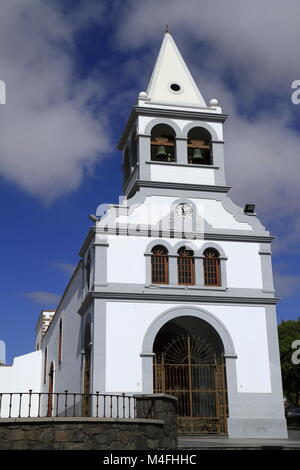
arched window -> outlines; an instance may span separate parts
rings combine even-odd
[[[62,326],[62,319],[60,319],[59,326],[59,334],[58,351],[58,363],[61,364],[62,360],[62,337],[63,333]]]
[[[189,285],[195,285],[195,273],[194,256],[194,252],[185,247],[183,247],[178,250],[178,284]]]
[[[45,349],[44,358],[44,384],[46,384],[47,367],[47,348]]]
[[[168,250],[164,246],[158,245],[152,249],[151,264],[151,275],[152,283],[159,284],[166,284],[169,282],[168,263]]]
[[[220,256],[218,251],[213,248],[207,248],[204,252],[203,266],[204,268],[204,285],[209,286],[221,286],[220,260]]]
[[[205,128],[195,127],[190,130],[188,134],[188,144],[187,142],[188,150],[188,163],[193,164],[201,164],[208,165],[212,164],[211,145],[211,135]]]
[[[175,149],[175,131],[169,126],[165,124],[159,124],[154,126],[151,132],[151,161],[159,161],[172,162],[176,160]]]

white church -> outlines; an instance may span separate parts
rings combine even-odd
[[[120,204],[110,204],[104,212],[100,207],[80,251],[80,259],[55,312],[43,311],[37,323],[35,352],[16,358],[12,366],[0,367],[0,392],[33,392],[111,393],[142,394],[163,393],[178,397],[178,432],[196,434],[215,433],[237,438],[287,438],[284,412],[276,317],[276,299],[274,290],[271,257],[272,237],[256,217],[252,203],[242,208],[235,205],[228,196],[230,188],[226,186],[223,125],[227,117],[216,99],[205,102],[169,32],[166,31],[147,90],[139,93],[136,105],[132,109],[118,144],[123,156],[123,198]]]

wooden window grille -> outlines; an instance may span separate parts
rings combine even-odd
[[[195,285],[195,273],[194,256],[194,252],[183,247],[178,252],[178,284],[185,285]]]
[[[204,284],[207,286],[221,286],[220,260],[218,251],[212,248],[209,248],[204,251],[204,257],[203,261],[204,267]]]
[[[164,246],[156,246],[152,249],[151,264],[151,269],[152,273],[151,275],[152,283],[159,284],[166,284],[169,282],[168,263],[168,250]]]
[[[60,365],[62,361],[62,319],[60,319],[59,326],[59,336],[58,353],[58,361]]]

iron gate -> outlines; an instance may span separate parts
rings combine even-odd
[[[164,393],[176,396],[178,400],[178,434],[227,434],[227,398],[223,357],[216,357],[211,346],[199,337],[187,335],[174,338],[167,346],[161,354],[154,357],[154,393]]]

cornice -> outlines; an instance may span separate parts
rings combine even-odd
[[[144,302],[148,301],[153,302],[172,302],[185,304],[188,303],[234,304],[261,305],[276,305],[279,300],[279,298],[267,296],[256,297],[216,295],[209,295],[200,293],[196,295],[194,294],[190,294],[158,292],[154,292],[131,292],[93,291],[88,293],[82,305],[78,311],[78,315],[84,315],[86,311],[95,299],[118,301],[131,301]]]
[[[130,198],[141,188],[151,188],[183,190],[191,191],[204,192],[228,193],[231,188],[230,186],[206,185],[201,185],[185,183],[162,182],[158,181],[136,180],[132,186],[127,196]],[[127,184],[124,188],[124,192],[127,190]]]

